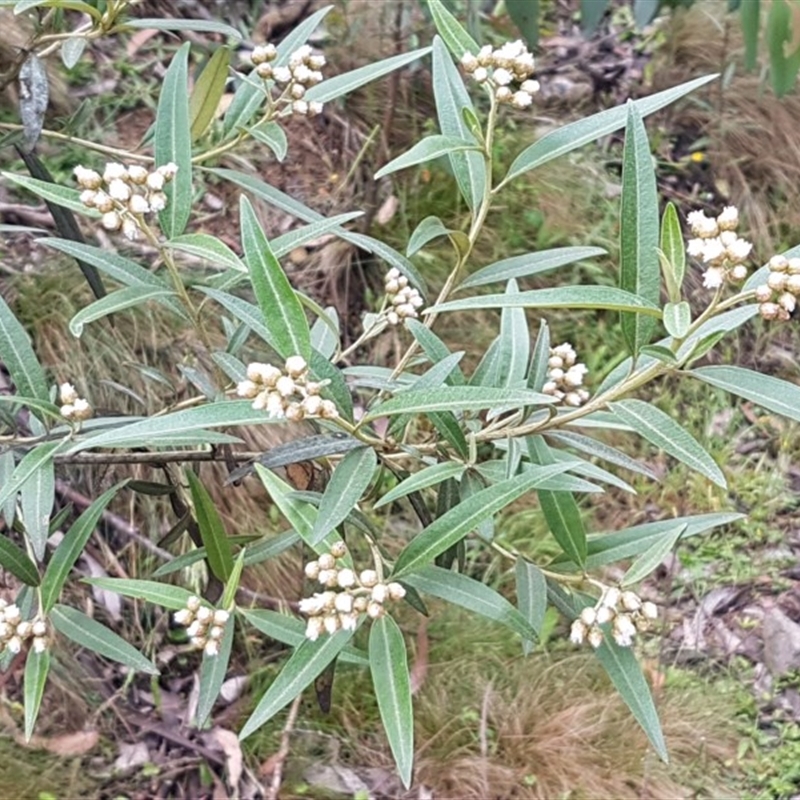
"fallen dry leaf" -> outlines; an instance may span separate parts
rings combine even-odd
[[[38,736],[34,735],[26,742],[23,735],[15,736],[16,742],[22,746],[34,749],[41,749],[62,757],[75,757],[83,755],[96,746],[99,740],[99,732],[91,731],[80,731],[53,737]]]

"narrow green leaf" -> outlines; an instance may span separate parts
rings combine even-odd
[[[372,447],[363,447],[350,451],[336,467],[323,495],[311,535],[311,545],[318,544],[347,517],[371,482],[377,463],[377,457]]]
[[[579,507],[573,495],[568,492],[546,491],[539,489],[538,496],[541,510],[556,541],[565,553],[579,565],[583,564],[587,554],[586,533]],[[541,436],[529,436],[526,440],[529,458],[533,464],[545,466],[557,463],[551,454],[549,448]]]
[[[465,108],[474,115],[474,107],[460,75],[441,39],[436,36],[433,45],[433,87],[439,125],[442,135],[468,141],[475,139],[464,119]],[[460,152],[451,154],[448,158],[461,193],[470,209],[477,210],[483,200],[486,186],[486,162],[483,154],[475,152]]]
[[[684,535],[688,525],[684,523],[667,532],[662,538],[655,542],[634,561],[626,572],[621,581],[622,586],[634,585],[642,580],[661,564],[665,557],[671,552],[678,541]]]
[[[455,59],[460,60],[467,52],[477,56],[479,46],[466,30],[450,12],[441,0],[428,0],[428,6],[438,33]]]
[[[588,537],[588,556],[586,562],[586,570],[590,570],[625,559],[634,557],[645,551],[671,531],[685,523],[687,527],[681,538],[685,539],[702,534],[716,527],[730,524],[744,518],[743,514],[729,512],[690,516],[640,525],[614,532],[594,534]],[[562,557],[554,561],[549,568],[570,572],[575,571],[576,565]]]
[[[150,286],[132,286],[127,288],[117,290],[86,306],[74,315],[70,321],[69,326],[70,332],[76,337],[80,337],[86,324],[125,309],[142,305],[152,299],[171,297],[175,297],[176,293],[173,289],[166,287]]]
[[[52,460],[42,464],[29,480],[24,483],[20,492],[20,502],[26,537],[36,558],[40,563],[44,559],[47,540],[50,534],[50,517],[55,500],[55,471],[54,464]]]
[[[663,310],[663,319],[664,325],[668,333],[673,337],[677,339],[683,339],[688,333],[691,322],[691,309],[688,301],[683,301],[676,303],[666,303]]]
[[[514,295],[504,294],[496,294],[484,295],[446,302],[425,308],[424,314],[478,309],[511,307],[534,308],[606,309],[635,312],[639,314],[660,317],[661,310],[654,304],[628,292],[612,287],[577,285],[549,289],[533,290],[520,292]]]
[[[397,500],[413,492],[418,492],[425,488],[439,483],[450,478],[460,478],[466,467],[462,464],[451,462],[441,462],[427,467],[411,475],[402,481],[394,488],[381,497],[379,501],[373,505],[375,509]]]
[[[305,640],[295,651],[286,663],[280,673],[265,692],[252,714],[245,723],[239,735],[240,740],[247,738],[302,692],[339,654],[352,637],[352,631],[340,631],[331,636],[324,636],[315,641]]]
[[[628,115],[627,106],[621,105],[566,125],[542,137],[519,154],[512,164],[506,176],[494,191],[498,192],[500,188],[513,179],[549,161],[620,129],[625,126]],[[633,102],[640,115],[644,117],[674,102],[687,94],[717,78],[716,74],[702,77]],[[596,0],[589,0],[596,5],[600,5]]]
[[[437,238],[450,235],[454,233],[451,229],[446,228],[438,216],[429,216],[422,220],[417,226],[409,238],[406,250],[406,256],[411,257],[431,241]]]
[[[10,374],[18,394],[31,397],[43,401],[50,401],[48,384],[41,366],[33,350],[29,336],[4,300],[0,296],[0,359]]]
[[[248,132],[253,138],[269,147],[279,162],[283,162],[288,151],[288,140],[282,127],[277,123],[270,120],[249,128]]]
[[[230,660],[235,628],[234,619],[231,617],[224,626],[224,631],[219,643],[219,652],[215,655],[209,655],[204,652],[199,674],[199,685],[198,698],[194,724],[199,728],[204,727],[210,715],[224,682]]]
[[[422,348],[431,363],[437,363],[450,355],[450,351],[442,340],[424,324],[415,319],[407,319],[406,326]],[[459,386],[464,385],[466,381],[460,367],[456,366],[446,379],[446,384]]]
[[[645,345],[639,349],[640,356],[646,356],[671,365],[677,365],[681,362],[670,348],[660,345]]]
[[[301,247],[310,242],[331,232],[337,232],[341,225],[363,216],[363,212],[359,211],[347,212],[318,220],[309,224],[295,229],[275,238],[271,243],[271,247],[276,258],[280,258],[288,254],[297,247]]]
[[[605,636],[604,641],[595,653],[622,698],[646,734],[657,754],[664,762],[668,762],[668,755],[657,712],[646,680],[631,648],[619,646],[612,640]]]
[[[347,72],[326,79],[309,89],[303,97],[310,102],[320,102],[325,103],[348,94],[364,85],[405,66],[427,55],[430,51],[431,47],[424,47],[416,50],[387,58]]]
[[[316,320],[310,331],[312,348],[319,353],[321,357],[328,359],[332,358],[340,344],[339,323],[338,313],[335,307],[329,306],[323,310],[323,315]]]
[[[438,555],[463,538],[481,522],[491,517],[516,499],[535,488],[543,481],[568,469],[568,465],[557,464],[552,466],[536,468],[496,484],[474,494],[439,517],[422,531],[406,546],[397,559],[393,573],[396,577],[407,574],[431,563]]]
[[[196,435],[196,442],[201,443],[205,437],[204,429],[211,428],[275,423],[261,411],[253,410],[250,400],[226,400],[122,425],[75,443],[67,452],[71,454],[90,448],[165,446],[171,441],[178,441],[182,444],[188,444]],[[227,438],[226,441],[239,441],[234,438]]]
[[[153,18],[136,18],[126,20],[124,24],[126,28],[187,31],[214,33],[219,33],[239,41],[243,38],[241,33],[236,29],[224,23],[214,20],[177,18],[155,17]]]
[[[190,128],[188,89],[188,56],[191,44],[187,42],[176,52],[164,76],[156,114],[154,137],[154,154],[157,165],[173,163],[178,167],[175,177],[164,189],[168,199],[166,208],[159,213],[159,223],[166,237],[171,239],[181,234],[186,226],[192,209],[192,144]]]
[[[111,578],[85,578],[84,582],[105,590],[156,604],[169,609],[178,610],[186,606],[188,600],[193,593],[183,588],[151,580]]]
[[[606,255],[607,251],[598,247],[561,247],[507,258],[485,267],[470,275],[457,286],[459,290],[496,282],[504,282],[512,278],[528,277],[539,274],[586,259]]]
[[[40,577],[36,566],[26,553],[15,544],[4,534],[0,534],[0,565],[24,583],[30,586],[38,586],[40,582]]]
[[[257,219],[254,209],[246,197],[242,195],[240,210],[241,235],[244,252],[255,294],[264,318],[264,323],[282,358],[299,355],[309,362],[311,353],[309,325],[302,307],[283,270],[274,255]]]
[[[512,306],[503,308],[501,314],[500,332],[498,338],[498,365],[494,385],[512,388],[524,387],[530,354],[530,333],[524,309]],[[518,286],[515,279],[509,279],[505,294],[510,296],[518,294]]]
[[[109,489],[97,498],[73,523],[54,552],[47,566],[41,585],[41,603],[44,613],[49,612],[57,601],[66,580],[73,566],[82,553],[89,539],[107,506],[127,481],[123,481]]]
[[[625,142],[623,156],[620,232],[620,272],[619,287],[654,305],[658,305],[660,285],[660,268],[657,254],[659,231],[658,202],[654,166],[646,131],[640,114],[633,101],[628,101]],[[629,350],[634,356],[652,337],[655,321],[643,315],[623,312],[621,316],[622,330]]]
[[[531,356],[531,360],[526,381],[527,388],[536,391],[541,391],[547,379],[547,375],[549,367],[548,363],[550,356],[550,339],[549,328],[546,321],[542,319]]]
[[[707,383],[755,403],[761,407],[795,421],[800,421],[800,386],[756,371],[734,366],[710,366],[693,369],[689,374]]]
[[[0,486],[7,486],[11,480],[15,470],[15,462],[13,450],[10,449],[0,452]],[[7,528],[10,529],[13,525],[16,514],[16,491],[6,497],[2,504],[0,504],[0,509]]]
[[[538,45],[539,33],[540,0],[506,0],[507,12],[527,43],[532,48]]]
[[[63,442],[52,441],[40,444],[26,454],[17,465],[10,480],[0,486],[0,508],[4,508],[7,502],[13,499],[25,483],[42,467],[52,460],[57,450],[63,446]]]
[[[77,213],[93,218],[99,218],[100,214],[94,209],[90,209],[80,201],[80,190],[63,186],[47,181],[22,175],[18,175],[8,172],[0,172],[3,178],[26,189],[44,200],[69,209]]]
[[[262,540],[248,545],[245,551],[244,566],[249,566],[256,564],[274,557],[285,551],[302,540],[297,531],[289,530],[279,535]]]
[[[381,718],[400,777],[406,789],[410,787],[413,775],[414,743],[414,726],[410,679],[405,645],[402,633],[396,622],[388,614],[373,622],[370,632],[369,645],[370,669]]]
[[[610,0],[581,0],[581,25],[584,35],[589,36],[595,31],[600,21],[606,13]]]
[[[261,311],[257,306],[228,293],[208,287],[197,287],[203,292],[215,300],[232,314],[240,322],[245,325],[265,342],[274,350],[278,350],[272,339],[272,335],[265,325]]]
[[[59,604],[49,612],[49,617],[57,631],[77,644],[105,657],[122,664],[134,670],[157,676],[159,671],[154,664],[125,640],[105,626],[74,608]]]
[[[476,410],[498,406],[539,405],[547,404],[553,401],[551,396],[524,389],[511,389],[479,386],[444,386],[434,390],[406,391],[374,407],[363,420],[370,421],[377,418],[399,414],[416,412]]]
[[[532,563],[522,558],[518,558],[515,567],[516,588],[519,611],[523,617],[538,636],[542,629],[547,608],[547,587],[546,580],[542,572]],[[524,638],[523,643],[523,651],[526,656],[532,651],[534,641],[530,638]]]
[[[306,543],[318,552],[323,552],[326,548],[311,544],[313,540],[313,533],[319,511],[310,504],[292,497],[294,490],[291,486],[280,479],[274,473],[257,463],[255,469],[270,496],[286,519]]]
[[[675,303],[680,300],[686,265],[686,259],[685,244],[676,207],[670,202],[666,205],[661,222],[660,250],[662,257],[661,264],[670,300]]]
[[[32,646],[27,655],[24,676],[24,714],[25,736],[26,741],[30,741],[39,712],[50,666],[50,653],[48,648],[41,653],[36,652]]]
[[[194,511],[203,543],[206,549],[208,562],[211,571],[220,581],[225,582],[230,576],[233,565],[233,558],[232,549],[219,514],[212,499],[200,480],[190,467],[186,467],[184,471],[190,489]]]
[[[230,48],[223,46],[215,51],[198,78],[189,97],[189,113],[191,142],[195,142],[207,131],[214,118],[225,88],[230,62]]]
[[[163,564],[152,573],[152,578],[160,578],[189,567],[207,558],[207,551],[205,547],[199,547],[174,558],[174,559]]]
[[[536,638],[537,631],[520,611],[495,590],[481,582],[462,574],[436,566],[427,566],[414,570],[411,574],[404,576],[403,580],[419,591],[447,601],[502,624],[526,639]]]
[[[643,475],[653,480],[658,480],[657,474],[645,465],[633,459],[622,452],[590,437],[566,431],[555,431],[546,433],[547,437],[567,446],[581,451],[626,469]]]
[[[385,165],[375,174],[374,179],[379,179],[399,170],[430,161],[452,153],[468,150],[481,151],[474,139],[466,140],[457,137],[444,135],[433,135],[424,138],[410,149]]]
[[[186,234],[179,236],[164,243],[166,247],[200,257],[216,265],[241,272],[246,274],[247,268],[243,261],[225,244],[218,238],[208,234],[199,233],[195,234]]]
[[[630,399],[608,404],[612,413],[648,441],[670,454],[694,470],[702,474],[721,488],[727,488],[726,479],[717,465],[696,439],[664,412],[644,401]]]
[[[741,29],[744,35],[745,51],[744,63],[746,71],[751,72],[756,68],[758,53],[758,39],[760,27],[760,0],[741,0],[739,7]]]
[[[305,633],[306,625],[298,619],[279,612],[262,609],[239,609],[238,611],[250,624],[270,638],[295,648],[307,641]],[[368,666],[370,661],[363,651],[347,645],[340,652],[339,658],[342,662],[351,663],[361,666]]]

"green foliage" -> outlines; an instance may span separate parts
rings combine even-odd
[[[0,504],[6,524],[0,543],[0,564],[25,584],[24,622],[47,618],[63,637],[131,669],[156,675],[156,667],[129,642],[61,598],[70,575],[121,483],[96,497],[47,558],[56,460],[65,466],[92,455],[184,465],[167,484],[132,482],[127,489],[170,496],[176,517],[171,536],[189,529],[196,547],[145,578],[88,578],[89,585],[171,610],[203,649],[195,725],[208,725],[241,630],[280,641],[292,650],[239,732],[250,737],[341,660],[370,667],[377,707],[404,785],[414,778],[414,714],[406,643],[397,615],[425,610],[425,596],[446,601],[507,627],[527,653],[552,634],[556,611],[570,623],[573,642],[588,641],[660,759],[668,753],[648,684],[630,645],[654,612],[633,591],[678,543],[741,519],[738,513],[716,512],[656,521],[607,533],[593,532],[584,513],[583,495],[635,488],[611,469],[632,471],[640,486],[655,470],[604,440],[608,431],[637,435],[637,447],[661,450],[708,482],[724,490],[727,478],[680,417],[634,395],[656,381],[680,374],[799,421],[800,389],[780,379],[732,366],[692,366],[696,360],[759,312],[756,292],[770,268],[727,297],[718,291],[694,319],[685,294],[685,241],[674,206],[660,220],[651,152],[643,118],[715,79],[710,75],[563,126],[507,155],[496,144],[513,80],[477,73],[479,46],[439,0],[427,4],[438,32],[431,45],[326,79],[300,80],[299,61],[313,74],[324,64],[305,44],[329,9],[320,9],[274,49],[253,52],[253,71],[236,74],[237,90],[221,121],[215,115],[231,59],[227,44],[214,48],[189,95],[190,43],[175,51],[160,90],[148,166],[110,166],[117,177],[77,172],[83,191],[7,172],[7,181],[97,223],[98,186],[110,192],[102,223],[111,232],[145,239],[158,256],[148,262],[64,237],[44,244],[101,271],[121,287],[76,311],[69,326],[74,335],[151,301],[159,304],[208,357],[175,368],[198,393],[140,418],[93,411],[60,376],[46,374],[17,315],[0,300],[0,356],[16,388],[0,409],[33,413],[0,433]],[[252,138],[281,159],[292,145],[284,117],[305,113],[431,54],[437,129],[379,169],[376,179],[438,159],[452,170],[457,221],[426,213],[400,250],[348,226],[361,212],[326,217],[258,177],[216,166],[209,173],[239,191],[240,248],[194,227],[193,190],[201,163],[214,162]],[[625,127],[618,274],[596,284],[554,271],[607,252],[590,246],[541,249],[482,264],[479,244],[496,201],[520,176]],[[346,347],[338,316],[295,289],[281,261],[289,252],[323,235],[338,237],[387,265],[383,303],[364,316],[361,334]],[[231,483],[254,472],[290,529],[277,536],[228,535],[211,491],[187,463],[198,460],[226,461],[241,452],[237,428],[281,425],[288,441],[230,471]],[[304,565],[306,577],[322,589],[299,602],[299,618],[240,605],[243,571],[300,543],[317,556]],[[572,345],[552,342],[554,321],[575,312],[620,315],[627,352],[593,354],[599,387],[591,396],[582,387],[585,368]],[[498,331],[485,352],[453,348],[436,321],[500,309]],[[520,500],[537,503],[545,548],[509,549],[502,522]],[[30,737],[48,676],[49,654],[39,641],[25,666],[25,728]],[[222,597],[214,609],[185,587],[165,582],[202,560]],[[127,18],[122,2],[102,16],[89,10],[91,38],[141,27],[145,21]],[[370,363],[368,342],[394,325],[405,348],[392,364]],[[305,225],[270,240],[258,217],[257,201],[290,214]],[[488,555],[514,569],[517,605],[497,589],[485,567]],[[426,251],[444,236],[451,242],[444,281],[425,273]],[[213,31],[234,39],[236,32],[219,23],[161,19],[156,29]],[[509,13],[530,33],[539,4],[508,3]],[[622,579],[609,586],[600,568],[633,559]],[[224,268],[211,276],[190,269],[187,254]],[[80,45],[67,37],[61,55],[70,64],[81,57]],[[382,530],[407,505],[416,519]],[[559,284],[528,290],[519,284],[533,277]],[[635,13],[644,20],[658,4],[639,1]],[[785,86],[794,67],[790,59],[781,75]],[[56,1],[26,7],[83,5]],[[668,336],[652,342],[660,322]],[[297,435],[300,421],[315,433]],[[481,287],[504,283],[489,295]],[[661,302],[662,275],[669,301]]]

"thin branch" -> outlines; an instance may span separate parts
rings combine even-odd
[[[282,779],[284,764],[289,753],[290,745],[290,737],[297,718],[302,697],[302,691],[295,698],[290,709],[286,723],[282,732],[280,747],[274,758],[274,764],[270,786],[266,794],[266,800],[277,800],[279,795]]]
[[[57,454],[54,459],[57,464],[83,464],[92,465],[115,464],[150,464],[156,466],[177,462],[246,462],[263,456],[263,451],[237,451],[224,453],[213,450],[178,450],[174,451],[111,453],[93,453]]]

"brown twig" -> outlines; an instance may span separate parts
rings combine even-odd
[[[169,463],[182,462],[201,462],[228,461],[245,462],[261,457],[264,452],[237,451],[197,450],[193,451],[183,450],[176,451],[109,453],[94,453],[56,454],[55,463],[99,465],[106,464],[151,464],[156,466]]]
[[[290,745],[290,737],[297,718],[302,697],[302,691],[294,700],[290,708],[287,720],[282,732],[280,746],[274,760],[274,765],[270,785],[265,800],[278,800],[279,793],[281,784],[284,764],[289,753]]]

